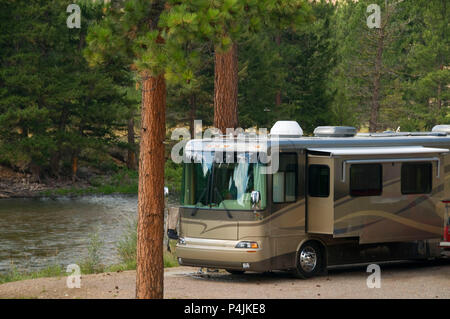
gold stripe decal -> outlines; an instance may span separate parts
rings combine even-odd
[[[439,227],[434,226],[414,221],[413,220],[390,213],[384,211],[372,210],[367,210],[365,211],[360,211],[355,213],[349,214],[345,216],[335,220],[335,224],[344,221],[344,220],[362,216],[376,216],[386,218],[394,221],[398,223],[412,227],[421,230],[431,233],[433,233],[441,235],[442,229]]]

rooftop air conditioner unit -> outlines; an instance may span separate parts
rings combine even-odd
[[[450,125],[437,125],[432,128],[432,132],[438,132],[447,133],[445,134],[450,135]]]
[[[299,124],[295,121],[277,121],[271,129],[270,131],[270,135],[276,135],[280,137],[286,137],[297,138],[303,136],[303,131]]]
[[[355,127],[343,126],[320,126],[316,128],[315,127],[314,134],[316,137],[352,137],[356,135],[356,129]]]

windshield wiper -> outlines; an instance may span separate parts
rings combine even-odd
[[[223,204],[224,207],[226,211],[229,218],[231,219],[233,218],[229,210],[229,209],[226,208],[224,200],[219,191],[217,187],[218,186],[214,186],[214,190],[216,191],[218,196],[219,196],[219,198]]]
[[[211,185],[213,188],[213,190],[217,192],[220,201],[224,203],[224,207],[227,212],[228,217],[231,219],[233,218],[230,212],[226,207],[224,201],[224,200],[217,187],[214,183],[214,178],[215,168],[216,168],[213,164],[212,168],[211,177]],[[211,206],[213,197],[211,192],[210,201],[210,208]]]
[[[211,174],[210,174],[207,179],[207,181],[206,185],[207,185],[201,195],[197,203],[196,204],[192,213],[191,216],[195,216],[199,208],[199,204],[203,198],[205,194],[209,189],[209,185],[210,185],[209,181],[210,181]]]

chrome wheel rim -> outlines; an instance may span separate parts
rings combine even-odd
[[[317,262],[317,255],[315,251],[312,247],[308,246],[304,248],[303,248],[300,254],[300,265],[302,269],[306,272],[311,272],[315,269]]]

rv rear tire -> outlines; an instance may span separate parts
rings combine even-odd
[[[229,269],[225,269],[227,272],[233,275],[241,275],[245,273],[245,271],[241,270],[235,270]]]
[[[297,256],[296,265],[296,269],[294,269],[294,276],[298,278],[305,279],[313,277],[321,273],[323,269],[323,251],[320,245],[315,242],[311,241],[303,244],[299,250]]]

